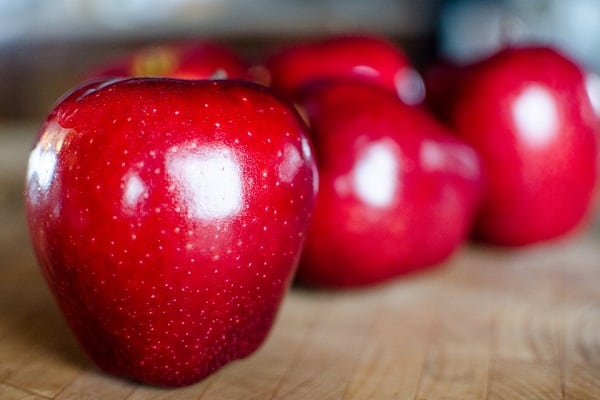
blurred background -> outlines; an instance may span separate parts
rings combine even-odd
[[[420,70],[436,57],[446,57],[458,62],[468,62],[484,56],[506,43],[517,42],[547,43],[559,47],[578,60],[590,71],[600,72],[600,0],[174,0],[0,0],[0,125],[23,121],[39,123],[59,96],[78,82],[86,71],[101,62],[125,54],[134,47],[149,43],[184,38],[207,38],[221,40],[251,60],[256,60],[271,48],[294,40],[340,32],[370,32],[383,34],[401,45]]]

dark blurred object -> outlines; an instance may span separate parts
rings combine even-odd
[[[442,8],[438,30],[439,34],[440,54],[456,62],[468,62],[486,56],[506,44],[513,43],[531,43],[553,45],[580,62],[583,66],[592,71],[600,72],[600,1],[596,0],[447,0]]]

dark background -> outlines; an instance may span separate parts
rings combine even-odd
[[[434,57],[443,56],[463,63],[484,56],[505,43],[518,42],[540,42],[559,47],[581,62],[590,71],[600,71],[600,0],[278,0],[15,0],[0,0],[0,124],[41,121],[57,98],[80,80],[85,72],[99,63],[125,54],[133,48],[145,44],[187,38],[207,38],[220,40],[234,48],[251,61],[257,61],[264,53],[277,46],[299,40],[342,32],[371,32],[385,35],[402,46],[418,69],[422,70]]]

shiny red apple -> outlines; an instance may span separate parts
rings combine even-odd
[[[145,46],[137,49],[131,54],[121,59],[115,60],[96,68],[87,75],[90,77],[166,77],[182,79],[215,79],[238,78],[243,79],[248,78],[248,67],[245,61],[234,51],[222,44],[211,41],[198,41],[194,42],[183,42],[165,43]]]
[[[421,109],[405,105],[391,93],[373,85],[355,82],[331,81],[305,90],[299,101],[311,123],[320,175],[320,187],[302,261],[297,278],[306,284],[323,287],[355,287],[373,284],[441,263],[455,251],[468,235],[484,185],[479,156],[471,147],[455,138]]]
[[[30,156],[26,186],[26,208],[32,242],[43,273],[76,337],[93,360],[108,373],[158,385],[176,386],[194,383],[227,363],[252,353],[265,339],[297,266],[314,199],[317,175],[309,140],[297,113],[260,86],[239,81],[190,81],[146,78],[94,83],[75,90],[56,105],[42,126]]]
[[[585,76],[581,68],[563,55],[549,48],[537,47],[506,48],[492,57],[448,75],[451,81],[442,99],[436,103],[445,109],[446,119],[457,135],[470,143],[484,158],[489,183],[482,210],[476,229],[476,236],[485,241],[501,245],[525,245],[559,237],[573,230],[586,220],[595,186],[597,171],[598,144],[594,134],[595,117],[586,88]]]
[[[421,103],[424,96],[424,88],[420,75],[412,66],[405,54],[397,45],[382,37],[362,35],[342,35],[306,41],[285,47],[273,53],[264,63],[267,74],[266,81],[279,92],[292,97],[302,86],[315,81],[336,78],[353,79],[370,82],[394,92],[405,102],[409,104]]]

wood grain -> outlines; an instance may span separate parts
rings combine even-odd
[[[428,399],[562,399],[575,400],[600,399],[600,230],[588,229],[571,238],[527,249],[511,250],[469,245],[439,268],[367,290],[327,292],[293,288],[286,299],[275,326],[264,346],[254,355],[231,364],[200,383],[182,389],[161,389],[114,378],[99,372],[83,354],[65,324],[39,272],[28,241],[21,197],[27,152],[34,130],[17,127],[0,136],[0,239],[0,399],[17,400],[140,399],[188,399],[201,400],[224,399]]]

